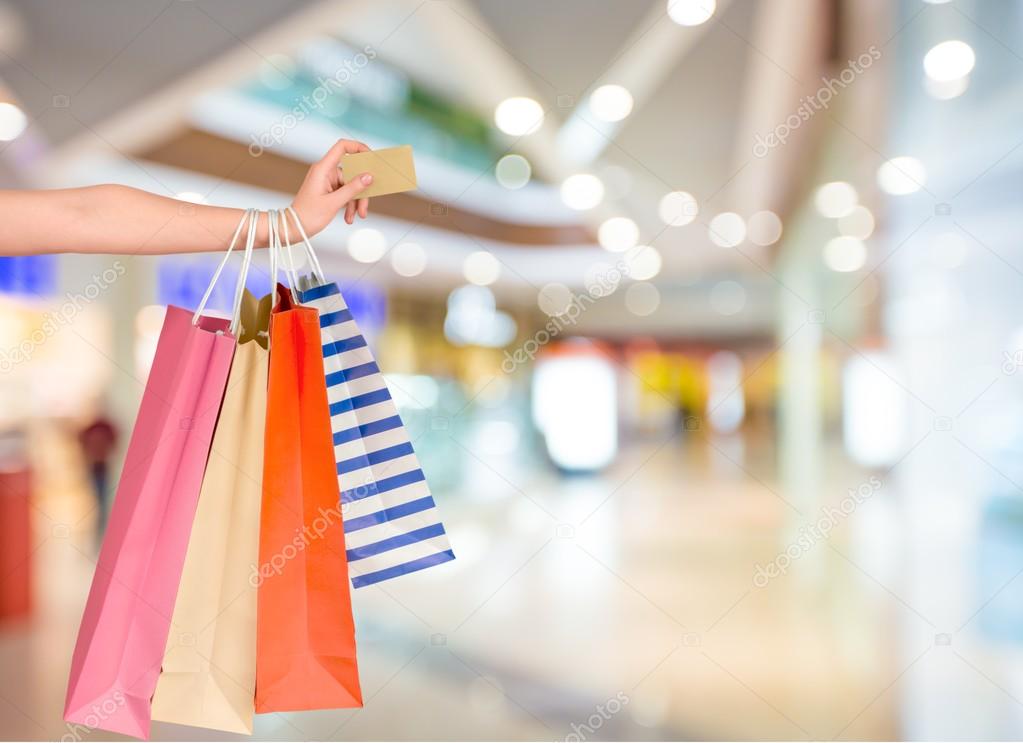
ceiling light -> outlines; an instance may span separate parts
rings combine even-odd
[[[359,262],[366,263],[373,263],[379,260],[387,251],[387,243],[383,234],[378,230],[371,228],[360,228],[351,233],[347,242],[347,249],[352,258]]]
[[[938,81],[926,76],[924,78],[924,87],[927,93],[933,98],[940,100],[948,100],[953,99],[961,95],[968,89],[970,81],[969,75],[951,80]]]
[[[395,272],[404,277],[413,277],[422,273],[425,269],[427,260],[425,250],[418,244],[407,241],[395,246],[391,254],[391,265]]]
[[[583,284],[591,298],[600,298],[608,296],[615,292],[625,276],[620,263],[616,265],[603,261],[596,261],[588,266],[584,272]]]
[[[683,226],[690,223],[698,216],[699,208],[695,197],[685,191],[674,191],[666,194],[660,199],[658,210],[661,221],[670,226]]]
[[[576,210],[586,210],[594,208],[603,200],[604,188],[602,181],[593,174],[582,173],[570,176],[561,184],[561,197],[564,203],[569,207]]]
[[[772,245],[780,239],[783,229],[782,221],[777,214],[769,210],[763,210],[752,215],[748,221],[748,232],[750,240],[756,245],[765,246]]]
[[[501,102],[495,110],[495,123],[502,132],[512,136],[522,136],[534,133],[540,128],[544,120],[544,112],[539,102],[527,97],[512,97]]]
[[[654,313],[660,305],[661,298],[660,293],[655,285],[647,282],[639,282],[630,285],[626,291],[624,300],[627,310],[637,316],[648,316]]]
[[[564,314],[571,306],[574,298],[570,289],[562,283],[553,282],[545,285],[538,293],[537,302],[540,309],[549,316],[556,316]]]
[[[620,121],[627,117],[632,111],[634,102],[632,96],[628,90],[620,85],[609,84],[600,86],[592,92],[589,98],[589,108],[597,118],[607,122],[615,122]]]
[[[626,217],[613,217],[604,221],[598,229],[598,242],[605,249],[612,252],[623,252],[633,247],[638,243],[639,235],[639,229],[634,221]]]
[[[499,159],[495,169],[495,176],[500,185],[509,190],[515,190],[524,186],[529,182],[531,175],[531,167],[527,159],[518,154],[509,154]]]
[[[636,281],[645,281],[653,278],[660,272],[662,265],[661,255],[654,247],[647,245],[638,245],[627,252],[625,256],[626,273],[629,278]]]
[[[676,23],[683,26],[696,26],[704,23],[712,17],[716,8],[716,0],[668,0],[667,7],[667,12],[670,18]]]
[[[0,104],[0,141],[10,141],[18,137],[26,129],[28,122],[27,117],[19,107],[9,102],[4,102]]]
[[[843,181],[836,181],[824,184],[817,189],[814,199],[816,208],[823,216],[831,218],[838,218],[847,214],[857,205],[858,197],[856,190],[851,184]]]
[[[959,79],[969,74],[975,66],[975,55],[973,49],[963,41],[955,40],[948,40],[940,43],[931,48],[924,57],[923,66],[928,77],[936,81],[947,81]]]
[[[877,173],[877,182],[881,189],[887,193],[894,195],[903,195],[916,192],[926,184],[926,172],[922,163],[917,158],[906,156],[900,156],[887,161],[880,166]]]
[[[746,239],[746,226],[743,219],[739,214],[732,212],[725,212],[715,216],[710,222],[708,230],[711,241],[721,247],[731,248],[739,245]]]
[[[866,247],[862,241],[856,238],[848,236],[839,236],[828,241],[824,248],[824,260],[827,266],[837,272],[852,272],[860,269],[865,265],[867,252]]]
[[[444,334],[453,343],[460,346],[473,344],[488,347],[501,347],[513,341],[518,330],[514,319],[506,313],[496,310],[496,303],[492,292],[486,286],[466,285],[452,291],[447,300],[447,312],[444,324]]]
[[[500,275],[500,262],[488,251],[474,251],[467,256],[463,264],[463,273],[466,279],[473,284],[480,286],[484,286],[494,283]]]
[[[837,222],[838,231],[842,235],[864,240],[872,235],[875,225],[875,221],[873,215],[869,209],[861,205],[857,205],[847,214],[839,218]]]

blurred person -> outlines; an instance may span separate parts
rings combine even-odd
[[[107,184],[79,188],[48,190],[0,190],[0,255],[10,256],[49,253],[156,254],[217,251],[226,249],[245,210],[189,203],[126,186]],[[338,166],[342,154],[369,151],[365,144],[350,140],[338,140],[322,159],[311,166],[291,205],[309,235],[320,233],[343,209],[345,221],[352,225],[356,216],[367,218],[369,200],[357,196],[374,180],[371,173],[363,173],[345,180]],[[265,214],[261,214],[256,239],[258,247],[265,247],[269,241]]]
[[[97,544],[101,540],[105,529],[108,510],[109,492],[109,463],[117,444],[118,434],[117,428],[111,419],[105,415],[103,406],[97,406],[97,414],[78,432],[78,439],[88,471],[98,510],[98,516],[96,522],[96,532]]]

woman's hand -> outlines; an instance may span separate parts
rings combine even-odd
[[[368,147],[360,142],[342,139],[335,143],[322,159],[311,166],[292,204],[306,231],[311,235],[322,231],[343,208],[345,222],[352,225],[356,214],[363,219],[367,218],[369,199],[356,197],[373,182],[373,174],[342,174],[338,166],[343,154],[369,151]]]
[[[0,190],[0,256],[64,252],[130,254],[158,254],[225,250],[244,212],[240,209],[200,204],[184,204],[179,200],[120,185],[101,185],[49,191]],[[292,204],[308,235],[320,232],[344,209],[347,224],[353,224],[356,214],[365,219],[368,212],[368,199],[357,197],[373,180],[370,173],[344,175],[337,169],[342,154],[368,151],[366,144],[340,139],[319,162],[311,166]],[[267,218],[264,214],[257,224],[256,246],[267,246],[269,233]]]

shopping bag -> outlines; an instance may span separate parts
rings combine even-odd
[[[256,631],[256,584],[250,579],[252,566],[258,562],[259,527],[268,359],[266,331],[269,318],[270,296],[260,302],[246,290],[241,299],[238,342],[200,493],[159,680],[153,701],[153,719],[251,735],[254,709]]]
[[[336,466],[344,513],[344,526],[349,567],[354,588],[363,587],[453,560],[455,556],[407,431],[373,355],[350,312],[337,284],[325,279],[307,236],[293,210],[288,210],[300,232],[312,270],[311,279],[299,294],[300,302],[318,311]],[[290,251],[290,242],[285,221],[285,244]]]
[[[246,212],[198,310],[194,314],[173,305],[168,308],[130,443],[72,659],[64,713],[65,721],[148,739],[150,725],[151,703],[165,649],[174,603],[206,462],[235,347],[229,321],[200,314],[250,214]]]
[[[274,283],[277,300],[270,319],[270,358],[267,402],[257,596],[256,712],[266,712],[362,706],[339,495],[330,440],[330,427],[316,309],[298,306],[289,290]]]

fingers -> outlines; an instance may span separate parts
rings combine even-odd
[[[359,215],[362,219],[366,219],[368,215],[369,198],[361,198],[356,201],[357,206],[357,210]]]
[[[332,192],[341,186],[343,183],[340,169],[335,167],[330,169],[327,176],[328,179],[329,189]]]
[[[321,160],[331,162],[335,167],[340,159],[341,155],[346,154],[369,151],[368,146],[361,142],[353,140],[340,139],[330,148]]]
[[[337,210],[347,206],[350,202],[354,202],[358,195],[370,185],[373,181],[373,176],[369,173],[362,173],[357,177],[353,178],[340,188],[333,192],[332,196]]]
[[[345,214],[344,219],[346,223],[350,225],[353,224],[356,211],[355,201],[350,201],[345,207]]]
[[[313,164],[309,171],[317,177],[323,179],[328,183],[336,183],[338,165],[342,155],[352,153],[369,151],[369,147],[360,141],[341,139],[336,142],[319,161]]]

